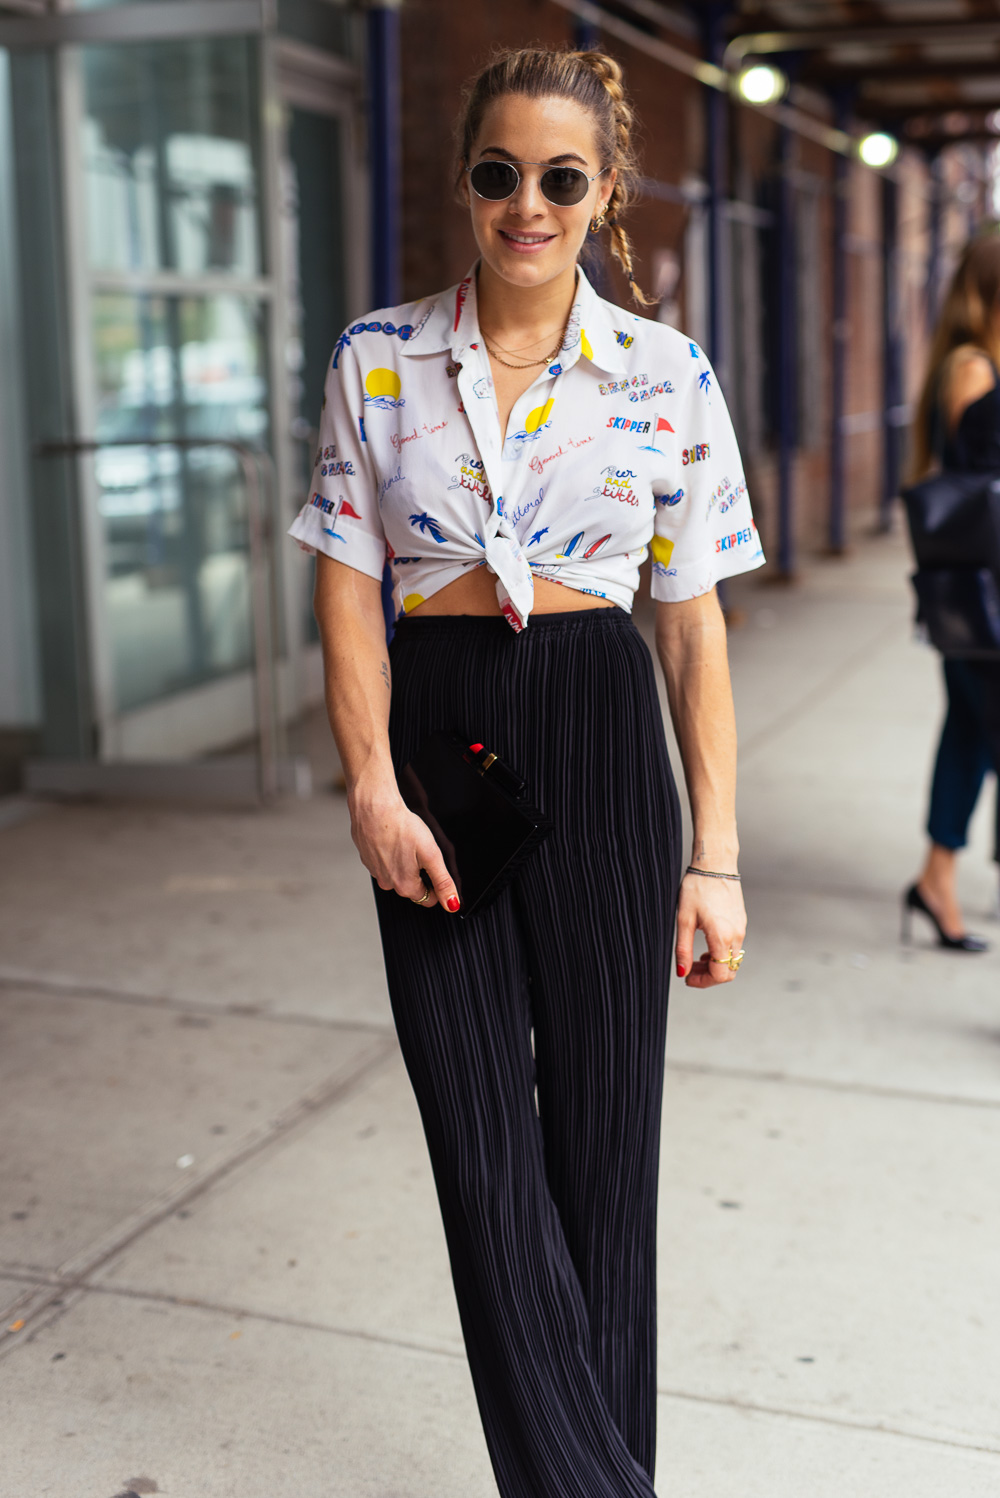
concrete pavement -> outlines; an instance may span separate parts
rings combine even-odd
[[[0,1409],[7,1438],[0,1470],[2,1498],[110,1498],[129,1491],[191,1498],[486,1498],[495,1493],[466,1368],[422,1133],[392,1034],[369,889],[351,844],[343,801],[326,792],[261,814],[86,805],[10,809],[0,833],[0,1307]],[[898,895],[917,867],[927,775],[940,699],[935,657],[911,643],[901,542],[869,541],[852,561],[815,564],[796,590],[741,581],[731,591],[747,622],[730,637],[742,743],[741,824],[751,931],[739,987],[703,995],[673,990],[661,1194],[660,1491],[681,1498],[985,1498],[1000,1491],[1000,1204],[1000,953],[964,958],[898,943]],[[970,925],[994,936],[995,870],[988,863],[991,798],[985,798],[962,874]]]

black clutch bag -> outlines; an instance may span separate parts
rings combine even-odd
[[[552,830],[552,823],[526,799],[524,781],[480,743],[470,745],[456,732],[436,732],[422,746],[397,777],[405,804],[427,824],[436,840],[461,901],[460,916],[466,919],[482,910],[498,895],[524,861]]]

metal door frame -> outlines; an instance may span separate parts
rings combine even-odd
[[[288,388],[285,354],[287,328],[281,236],[277,213],[286,102],[343,119],[343,184],[351,218],[362,231],[346,236],[350,302],[359,306],[365,303],[368,244],[363,141],[360,132],[361,74],[344,58],[277,36],[274,0],[176,0],[170,5],[130,5],[95,11],[62,11],[16,19],[0,18],[0,46],[51,50],[59,86],[57,114],[70,339],[73,422],[78,439],[94,432],[91,296],[98,283],[126,288],[129,277],[91,272],[79,247],[85,243],[84,181],[79,155],[82,91],[79,46],[231,35],[258,38],[258,127],[261,152],[259,178],[264,275],[254,279],[211,276],[190,277],[161,272],[141,276],[142,290],[198,295],[222,290],[254,296],[265,307],[269,423],[277,481],[272,552],[283,616],[285,650],[274,671],[279,722],[285,721],[322,690],[317,648],[305,644],[301,602],[305,559],[282,539],[286,521],[298,507],[288,420]],[[106,562],[93,461],[78,448],[78,475],[86,619],[90,643],[92,715],[97,728],[96,759],[106,765],[167,756],[184,759],[253,732],[253,671],[237,671],[123,713],[116,709],[109,632],[103,602]],[[214,735],[204,735],[204,722],[214,714],[221,720]]]

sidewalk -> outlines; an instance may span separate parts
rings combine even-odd
[[[351,844],[344,801],[323,791],[264,813],[51,805],[0,828],[0,1331],[0,1387],[3,1498],[112,1498],[126,1492],[200,1498],[485,1498],[495,1494],[466,1365],[422,1133],[392,1033],[369,887]],[[680,1498],[985,1498],[1000,1491],[1000,1200],[1000,950],[976,959],[899,945],[899,894],[918,866],[926,785],[940,700],[936,657],[911,643],[903,545],[889,538],[870,542],[854,560],[816,565],[798,589],[763,587],[752,577],[730,591],[747,618],[730,639],[742,745],[741,828],[751,928],[739,986],[704,995],[673,989],[661,1188],[660,1495]],[[1000,941],[989,841],[992,790],[981,807],[961,878],[970,927]]]

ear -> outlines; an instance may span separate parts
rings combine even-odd
[[[606,207],[612,194],[617,178],[617,168],[611,168],[600,180],[601,185],[599,191],[597,203],[597,212]]]

